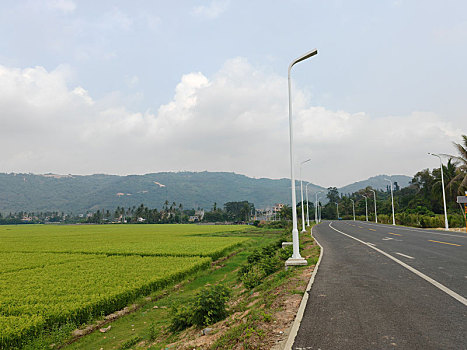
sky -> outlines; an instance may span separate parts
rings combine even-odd
[[[316,47],[319,54],[292,68],[292,101],[296,174],[301,161],[311,158],[302,168],[303,179],[322,186],[341,186],[381,174],[402,174],[412,176],[420,169],[439,167],[439,160],[426,152],[456,154],[452,142],[461,142],[461,134],[467,134],[467,1],[402,0],[360,1],[331,0],[249,1],[238,0],[172,1],[3,0],[0,4],[0,101],[0,172],[79,174],[141,174],[164,171],[228,171],[255,177],[279,178],[290,177],[287,70],[291,61]]]

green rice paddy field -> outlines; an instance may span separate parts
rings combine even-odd
[[[45,329],[68,322],[80,324],[96,316],[113,312],[126,306],[136,298],[181,280],[201,269],[207,268],[213,260],[222,256],[247,240],[242,234],[243,226],[163,225],[73,225],[68,226],[36,225],[20,225],[16,226],[0,226],[0,348],[20,347]]]

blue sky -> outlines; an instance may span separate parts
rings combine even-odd
[[[184,1],[104,1],[51,0],[47,1],[2,1],[0,15],[0,30],[4,35],[0,45],[0,143],[4,156],[0,161],[0,172],[118,173],[125,174],[186,170],[233,171],[255,177],[289,177],[287,125],[287,67],[292,59],[316,47],[319,55],[293,68],[294,117],[297,138],[296,161],[312,156],[313,160],[304,172],[306,179],[323,186],[342,185],[381,173],[412,175],[423,168],[436,166],[436,161],[426,156],[427,152],[454,153],[451,141],[460,141],[460,135],[467,132],[467,69],[467,3],[462,1]]]

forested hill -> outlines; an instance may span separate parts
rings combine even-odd
[[[290,203],[290,180],[282,179],[252,178],[234,173],[220,172],[163,172],[154,174],[121,176],[100,174],[83,176],[71,175],[0,174],[0,212],[4,213],[21,211],[34,212],[57,211],[76,214],[99,209],[112,209],[118,206],[126,208],[139,205],[143,203],[150,208],[161,208],[166,200],[180,204],[185,208],[201,208],[210,209],[215,201],[220,206],[229,201],[239,201],[246,200],[255,204],[256,208],[263,208],[278,203]],[[316,185],[309,185],[309,193],[313,193],[324,188]],[[366,183],[362,181],[360,189],[366,187]]]
[[[348,194],[356,192],[359,190],[368,186],[373,187],[371,188],[381,190],[385,190],[390,183],[384,179],[389,179],[389,176],[385,175],[378,175],[363,181],[359,181],[352,184],[347,185],[343,187],[339,188],[339,192],[343,194]],[[408,176],[402,175],[392,175],[390,178],[394,183],[397,182],[397,184],[400,188],[407,187],[412,179],[413,178]]]

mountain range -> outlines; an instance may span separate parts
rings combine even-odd
[[[253,178],[234,173],[224,172],[162,172],[142,175],[129,175],[125,176],[98,174],[92,175],[75,175],[0,173],[0,212],[4,214],[18,211],[35,212],[55,211],[78,214],[99,209],[114,209],[118,206],[126,208],[143,204],[151,208],[161,208],[166,200],[170,203],[182,204],[185,209],[194,208],[211,209],[214,203],[221,207],[225,202],[247,200],[259,208],[269,207],[276,203],[290,203],[290,179]],[[367,186],[385,190],[388,182],[383,180],[388,175],[379,175],[337,189],[344,194],[351,193]],[[403,175],[393,175],[392,180],[397,182],[403,188],[409,184],[411,177]],[[311,202],[313,201],[315,192],[327,189],[311,183],[308,187]],[[300,184],[297,180],[297,201],[300,200]]]

